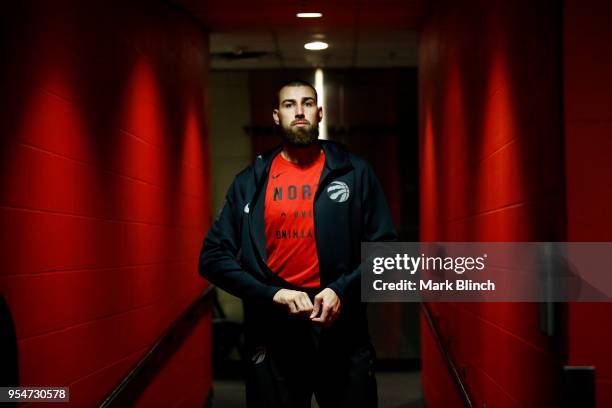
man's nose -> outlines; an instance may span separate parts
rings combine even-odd
[[[298,104],[297,106],[296,104],[296,108],[295,115],[297,117],[304,117],[304,111],[302,106]]]

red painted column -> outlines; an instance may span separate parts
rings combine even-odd
[[[0,161],[0,260],[0,290],[11,308],[18,339],[20,384],[24,386],[70,386],[73,406],[96,406],[129,371],[167,327],[202,292],[206,283],[197,275],[197,255],[210,218],[208,151],[207,90],[208,52],[207,36],[191,19],[160,1],[125,4],[114,2],[45,1],[16,3],[2,13],[3,49]],[[167,367],[171,374],[161,374],[140,401],[143,406],[152,401],[162,405],[203,401],[210,386],[210,318],[199,325]]]
[[[421,32],[419,71],[420,91],[421,240],[428,241],[564,241],[565,204],[560,76],[560,5],[553,1],[470,1],[462,2],[442,1],[436,3]],[[443,303],[430,305],[436,322],[476,406],[531,407],[557,406],[561,361],[553,340],[539,330],[538,305],[530,303]],[[428,326],[421,323],[423,386],[428,407],[460,407],[457,391],[439,355]]]

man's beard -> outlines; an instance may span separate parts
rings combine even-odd
[[[296,127],[282,128],[282,136],[284,141],[289,144],[293,146],[300,147],[306,147],[311,145],[315,143],[318,139],[319,131],[319,127],[318,123],[299,128]]]

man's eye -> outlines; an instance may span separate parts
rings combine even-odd
[[[306,101],[305,106],[310,107],[314,106],[313,102],[307,102]]]
[[[285,103],[284,108],[291,108],[292,106],[292,104],[286,104]]]

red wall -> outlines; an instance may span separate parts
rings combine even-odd
[[[426,241],[564,241],[565,200],[561,122],[560,73],[560,5],[555,1],[504,1],[472,0],[463,2],[439,1],[426,21],[421,32],[419,72],[420,108],[421,240]],[[538,305],[530,303],[442,303],[429,305],[476,406],[527,407],[557,406],[561,357],[552,340],[539,330]],[[456,388],[449,378],[427,326],[421,323],[422,356],[424,393],[429,407],[459,407]]]
[[[209,220],[208,120],[205,114],[208,62],[208,38],[192,20],[160,1],[118,3],[74,1],[25,2],[3,11],[2,94],[0,157],[0,260],[0,288],[11,309],[17,330],[21,385],[70,386],[72,402],[80,406],[94,406],[124,377],[164,330],[206,286],[197,273],[197,257]],[[141,405],[203,401],[210,386],[210,322],[207,316],[166,368],[187,375],[160,375],[140,400]]]
[[[612,12],[612,4],[602,0],[591,1],[586,8],[585,3],[574,0],[565,0],[564,24],[564,83],[568,232],[568,239],[572,241],[612,241],[612,190],[609,185],[612,172],[612,56],[609,43],[612,33],[609,18]],[[609,304],[584,304],[574,303],[569,305],[568,328],[568,363],[574,365],[593,365],[596,370],[596,398],[598,407],[612,406],[612,365],[610,317],[612,309]]]

